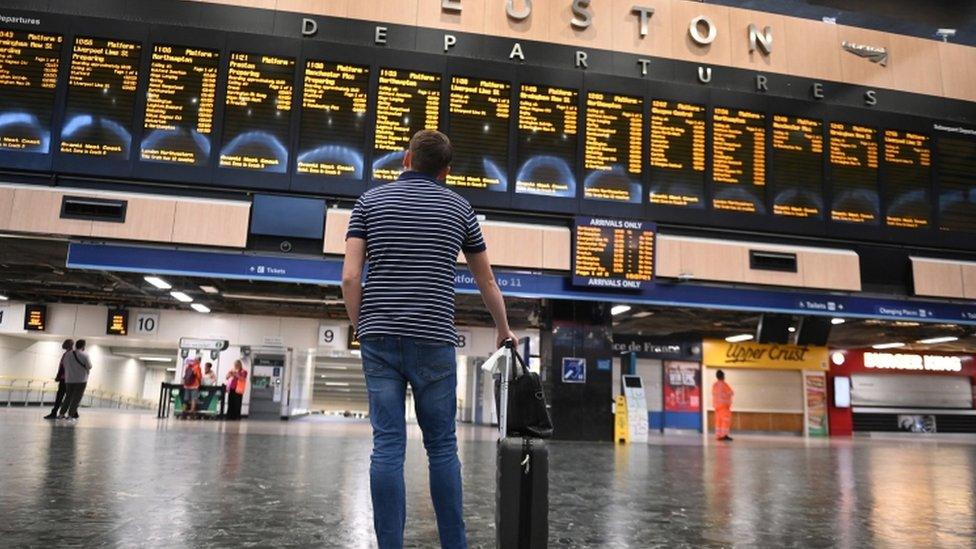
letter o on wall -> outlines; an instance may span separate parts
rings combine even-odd
[[[698,16],[691,20],[689,27],[689,34],[693,41],[700,45],[706,45],[710,44],[715,40],[717,33],[717,29],[711,20],[705,16]],[[700,26],[701,25],[707,28],[707,34],[703,37],[701,33]]]

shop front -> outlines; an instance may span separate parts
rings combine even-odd
[[[820,436],[827,436],[827,387],[828,351],[826,347],[727,341],[706,339],[703,343],[703,375],[704,419],[710,433],[714,432],[715,415],[711,392],[718,370],[724,371],[726,381],[734,392],[732,404],[732,432],[757,432]]]
[[[829,384],[830,390],[829,413],[831,434],[838,436],[850,435],[855,432],[972,433],[976,433],[976,356],[964,354],[905,352],[891,352],[868,349],[832,350],[830,358]]]

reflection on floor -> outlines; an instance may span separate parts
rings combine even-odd
[[[368,482],[369,428],[363,421],[315,418],[286,422],[250,422],[234,423],[158,421],[148,414],[85,410],[79,423],[46,423],[38,410],[0,410],[0,517],[3,546],[205,547],[216,546],[372,547]],[[702,443],[701,437],[658,439],[647,446],[615,447],[609,444],[552,444],[551,547],[797,546],[969,546],[976,537],[976,440],[863,439],[805,443],[802,438],[741,437],[731,444]],[[461,428],[467,520],[472,547],[493,547],[494,442],[490,428]],[[408,546],[435,547],[436,529],[426,489],[425,457],[416,429],[408,451]]]

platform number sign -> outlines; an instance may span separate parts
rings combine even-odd
[[[318,347],[325,349],[339,350],[343,349],[344,339],[344,335],[342,332],[342,326],[338,324],[320,324],[318,334]]]
[[[472,343],[472,333],[467,330],[458,330],[458,338],[457,347],[458,351],[463,351],[469,349]]]
[[[158,334],[160,316],[158,312],[139,312],[136,316],[132,332],[135,335],[150,336]]]

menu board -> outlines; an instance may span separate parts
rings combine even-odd
[[[285,173],[288,169],[290,116],[292,105],[295,60],[291,58],[269,55],[235,52],[230,55],[225,105],[222,146],[219,159],[219,167],[243,169],[269,173]]]
[[[636,97],[596,92],[589,92],[586,97],[586,114],[584,148],[584,198],[598,200],[640,204],[642,200],[641,178],[643,163],[642,149],[643,121],[643,99]]]
[[[59,35],[11,30],[0,30],[0,149],[36,153],[50,153],[51,125],[63,38]]]
[[[61,131],[60,151],[64,153],[119,160],[128,159],[132,145],[132,134],[134,110],[140,60],[141,43],[121,40],[111,40],[88,37],[77,37],[73,45],[64,120]]]
[[[885,222],[887,226],[913,229],[929,227],[932,207],[930,189],[931,183],[931,150],[928,136],[920,133],[894,130],[885,130],[883,134],[884,156],[884,202],[886,206]]]
[[[128,311],[124,309],[110,309],[107,311],[106,326],[106,335],[126,336],[128,332]]]
[[[765,213],[764,187],[766,183],[765,140],[765,114],[753,111],[715,107],[713,112],[712,179],[714,183],[712,203],[714,209],[728,211],[752,213]]]
[[[526,84],[521,86],[519,96],[517,167],[516,184],[516,193],[561,197],[576,197],[576,179],[575,175],[578,125],[578,91],[570,89],[547,86]]]
[[[937,142],[938,160],[939,209],[940,231],[960,231],[976,233],[976,170],[976,140],[940,136]]]
[[[878,178],[878,155],[877,131],[873,128],[859,125],[836,122],[831,122],[829,128],[829,160],[831,168],[830,182],[832,194],[832,200],[830,216],[831,220],[839,222],[861,224],[877,224],[879,213]]]
[[[650,222],[589,217],[577,217],[574,224],[573,269],[573,284],[580,286],[639,290],[652,282],[654,270],[654,254],[656,226]]]
[[[372,179],[382,181],[395,180],[403,170],[402,166],[403,156],[413,135],[423,129],[439,129],[441,75],[437,74],[395,69],[380,69],[377,94],[377,106],[372,169]]]
[[[770,185],[774,215],[802,219],[823,218],[823,160],[824,146],[823,125],[821,121],[807,118],[782,115],[774,115],[772,125]]]
[[[219,63],[219,52],[214,50],[166,45],[155,45],[152,52],[146,100],[146,110],[144,118],[144,135],[140,149],[141,160],[197,166],[205,165],[209,162],[212,145],[216,88]]]
[[[700,208],[704,206],[706,138],[706,109],[703,105],[654,99],[651,106],[650,141],[650,185],[649,200],[651,204],[658,205]]]
[[[452,168],[445,182],[450,186],[505,192],[508,188],[509,131],[511,111],[511,84],[501,81],[454,76],[451,81],[449,103],[450,124],[449,133],[454,149]]]
[[[300,131],[296,170],[300,174],[311,174],[328,178],[347,178],[362,179],[364,175],[364,153],[370,71],[370,67],[317,60],[308,60],[305,67]]]

